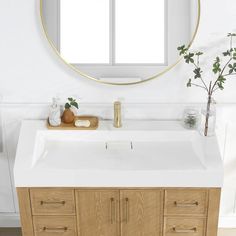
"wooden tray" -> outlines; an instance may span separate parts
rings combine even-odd
[[[75,120],[79,119],[80,120],[89,120],[90,122],[90,126],[88,127],[76,127],[74,124],[74,122],[70,124],[67,124],[62,122],[60,126],[55,127],[50,125],[48,119],[47,122],[47,128],[53,130],[95,130],[97,129],[99,124],[99,120],[98,117],[94,116],[77,116],[76,115]]]

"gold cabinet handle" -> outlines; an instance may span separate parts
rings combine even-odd
[[[110,198],[110,218],[111,224],[113,224],[115,220],[115,213],[116,215],[115,208],[115,199],[114,198]]]
[[[43,227],[43,231],[47,232],[60,233],[66,232],[68,229],[67,227],[54,227],[56,228],[50,227]]]
[[[51,205],[55,204],[58,204],[65,205],[66,202],[64,201],[40,201],[40,205],[48,205],[53,204]]]
[[[198,201],[193,202],[189,203],[180,203],[176,201],[175,200],[174,205],[177,207],[194,207],[199,205]]]
[[[127,225],[129,221],[129,198],[125,198],[125,213],[126,217],[125,215],[125,221]]]
[[[196,233],[197,232],[197,228],[196,227],[189,229],[179,229],[175,227],[171,228],[173,229],[173,232],[178,233]]]

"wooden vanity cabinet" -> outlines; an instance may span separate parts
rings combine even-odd
[[[111,188],[101,189],[59,188],[17,188],[18,194],[23,236],[52,236],[56,235],[65,236],[176,236],[217,236],[218,217],[219,211],[220,189],[215,188],[207,189],[185,188],[139,188],[125,189]]]

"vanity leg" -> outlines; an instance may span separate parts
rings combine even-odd
[[[220,198],[221,194],[221,189],[217,188],[213,189],[209,189],[209,201],[207,223],[207,229],[206,236],[217,236],[218,225],[219,213]]]
[[[22,231],[22,236],[33,236],[34,234],[32,218],[31,208],[30,199],[29,188],[17,188],[18,199],[20,211],[20,216]]]

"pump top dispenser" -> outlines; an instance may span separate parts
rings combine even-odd
[[[59,100],[58,98],[53,98],[52,100],[52,104],[50,105],[49,114],[49,124],[52,126],[60,126],[61,122],[61,113],[60,109]]]

